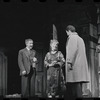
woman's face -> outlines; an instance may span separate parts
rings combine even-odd
[[[52,51],[57,50],[58,45],[56,44],[58,43],[52,43],[51,46],[51,50],[54,50]]]

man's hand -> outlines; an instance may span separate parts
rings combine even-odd
[[[22,71],[22,75],[26,75],[26,71]]]
[[[35,56],[33,59],[33,62],[36,62],[37,60],[37,58]]]
[[[36,63],[32,63],[32,67],[35,68],[36,68]]]
[[[72,68],[72,64],[71,63],[67,63],[67,69],[68,71],[73,70]]]

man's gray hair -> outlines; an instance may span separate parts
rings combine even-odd
[[[25,39],[25,44],[29,41],[34,41],[31,39]]]

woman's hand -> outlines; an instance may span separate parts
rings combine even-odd
[[[53,67],[56,63],[57,65],[57,61],[53,61],[51,64],[52,64]]]
[[[52,62],[51,64],[47,65],[51,67],[52,66],[53,66]]]
[[[52,63],[48,63],[47,66],[51,66],[50,67],[55,65],[57,62],[58,61],[53,61]]]

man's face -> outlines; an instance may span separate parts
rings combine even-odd
[[[34,48],[33,47],[33,41],[28,41],[26,44],[26,46],[30,49]]]
[[[67,35],[69,36],[71,33],[70,29],[69,31],[66,30]]]

